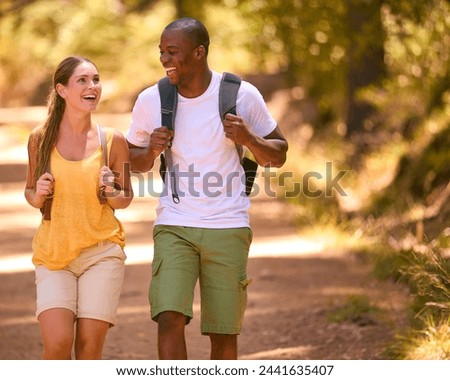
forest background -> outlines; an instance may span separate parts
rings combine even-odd
[[[299,233],[327,235],[330,240],[353,251],[372,265],[374,274],[384,280],[405,282],[411,294],[409,329],[386,350],[386,357],[401,359],[450,359],[450,285],[448,257],[450,253],[450,66],[450,6],[447,0],[410,1],[406,0],[200,0],[193,1],[149,0],[2,0],[0,7],[0,108],[44,106],[55,66],[61,59],[76,52],[93,60],[100,67],[104,95],[98,111],[113,113],[130,112],[138,93],[163,75],[158,52],[159,37],[164,26],[175,18],[189,16],[201,19],[209,29],[211,37],[210,64],[214,70],[234,72],[257,86],[266,99],[278,104],[276,117],[290,142],[288,162],[271,180],[278,193],[295,212]],[[367,299],[352,299],[353,313],[367,312]]]

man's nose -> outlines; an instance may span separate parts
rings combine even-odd
[[[160,62],[163,64],[168,62],[169,58],[168,54],[164,53],[161,53],[160,56]]]

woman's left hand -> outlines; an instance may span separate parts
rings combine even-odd
[[[99,188],[102,189],[105,194],[111,194],[114,190],[114,181],[115,177],[114,174],[109,167],[105,166],[104,166],[100,169],[99,178]]]

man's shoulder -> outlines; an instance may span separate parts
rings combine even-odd
[[[158,90],[158,86],[156,82],[155,84],[154,84],[143,89],[138,95],[138,99],[142,99],[151,98],[159,95]]]

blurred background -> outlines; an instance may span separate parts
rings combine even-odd
[[[209,60],[212,70],[235,72],[259,88],[289,141],[288,163],[269,180],[278,197],[294,216],[296,231],[304,236],[326,236],[326,243],[353,252],[369,263],[377,278],[404,283],[411,295],[409,326],[404,338],[390,347],[390,358],[450,358],[450,283],[448,258],[450,242],[450,3],[446,0],[195,0],[2,0],[0,4],[0,147],[4,152],[11,147],[11,138],[25,146],[30,129],[45,119],[47,97],[56,65],[65,57],[72,54],[84,55],[95,62],[99,69],[103,86],[103,95],[98,111],[107,125],[126,131],[131,110],[139,92],[159,79],[164,73],[159,61],[159,39],[162,29],[175,18],[186,16],[199,18],[208,28],[211,38]],[[10,169],[6,156],[0,154],[2,183],[12,182],[23,175],[25,167]],[[312,183],[314,189],[324,190],[318,195],[307,192],[302,181],[309,172],[321,173]]]

